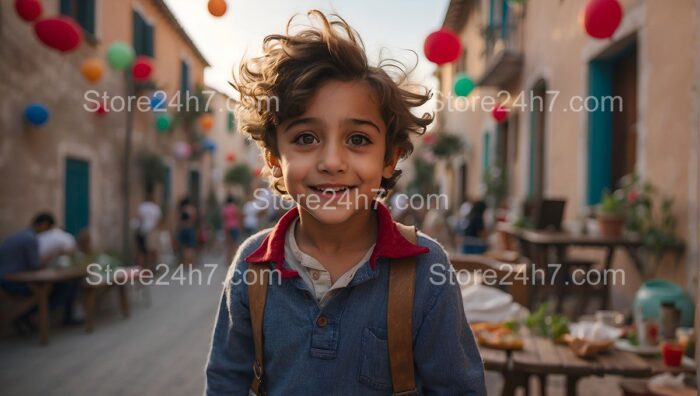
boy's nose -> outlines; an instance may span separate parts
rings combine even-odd
[[[318,164],[318,168],[319,172],[332,173],[346,172],[347,168],[347,164],[345,156],[345,151],[341,143],[327,143],[321,152]]]

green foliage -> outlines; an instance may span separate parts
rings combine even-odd
[[[485,198],[489,205],[494,208],[499,206],[501,202],[506,196],[507,188],[505,175],[500,166],[492,165],[485,169],[482,178],[485,188]]]
[[[604,214],[613,215],[623,215],[625,208],[625,203],[624,198],[620,196],[622,194],[615,193],[611,193],[608,189],[604,193],[600,206],[600,212]]]
[[[212,229],[217,230],[221,229],[221,225],[222,221],[220,213],[221,213],[221,208],[219,203],[216,197],[213,187],[211,187],[208,193],[205,212],[206,221],[211,225]]]
[[[547,314],[548,306],[545,302],[544,304],[542,304],[532,313],[525,319],[525,325],[535,334],[539,336],[546,337],[556,340],[569,332],[569,320],[564,316],[556,314]]]
[[[138,158],[138,163],[142,179],[142,183],[144,190],[148,193],[152,193],[156,185],[162,181],[166,170],[166,166],[161,156],[152,152],[143,150]]]
[[[238,164],[229,168],[226,172],[224,178],[224,183],[231,186],[236,185],[240,185],[245,189],[249,191],[252,180],[252,176],[251,169],[245,164]]]
[[[415,156],[413,159],[414,165],[414,178],[409,184],[408,189],[411,194],[430,194],[435,192],[437,188],[434,182],[435,175],[434,172],[434,165],[419,156]]]
[[[461,139],[457,136],[452,134],[444,133],[437,133],[435,142],[432,146],[433,153],[436,157],[440,157],[444,158],[449,157],[457,153],[461,150],[463,145]]]

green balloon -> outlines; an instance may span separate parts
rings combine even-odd
[[[129,67],[133,62],[135,56],[134,51],[128,44],[121,42],[115,42],[108,48],[107,55],[107,59],[111,67],[116,70],[123,70]]]
[[[172,117],[168,114],[160,114],[156,119],[155,125],[159,132],[165,132],[169,130],[172,124]]]
[[[472,92],[475,87],[473,80],[466,74],[461,73],[456,76],[456,80],[454,86],[454,93],[458,96],[466,97]]]

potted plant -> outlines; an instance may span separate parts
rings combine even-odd
[[[625,201],[617,193],[613,194],[606,190],[603,197],[596,217],[598,223],[601,236],[608,237],[621,237],[625,220]]]

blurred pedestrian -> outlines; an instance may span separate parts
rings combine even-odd
[[[197,244],[196,226],[197,214],[196,209],[187,196],[180,201],[178,208],[178,223],[177,240],[182,262],[190,265],[194,263],[195,255],[195,251]]]
[[[160,221],[162,217],[162,212],[160,206],[154,202],[152,192],[147,192],[145,200],[139,205],[137,210],[139,219],[139,226],[136,233],[136,239],[139,252],[139,259],[138,264],[143,267],[151,269],[155,267],[158,253],[158,229]]]
[[[223,225],[225,230],[226,238],[227,254],[226,263],[230,264],[237,248],[240,236],[240,220],[241,214],[233,196],[229,195],[226,200],[226,202],[221,211]]]

